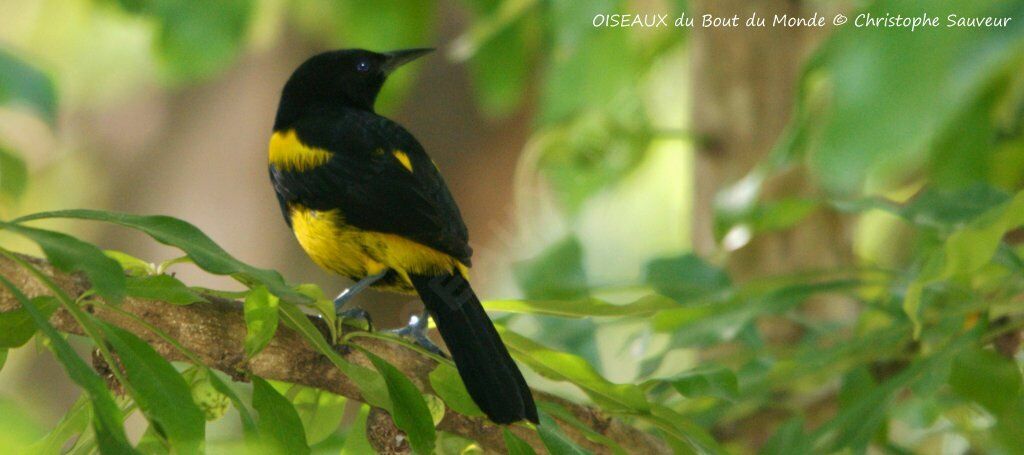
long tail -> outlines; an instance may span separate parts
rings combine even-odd
[[[495,423],[508,424],[524,419],[538,424],[537,410],[529,388],[467,280],[461,275],[428,276],[412,275],[410,279],[435,322],[450,352],[470,395],[485,414]]]

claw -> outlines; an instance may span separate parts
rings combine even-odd
[[[430,352],[445,358],[451,357],[429,339],[427,333],[429,322],[429,315],[425,310],[422,314],[411,316],[408,325],[399,329],[384,331],[407,339],[409,339],[419,346]]]

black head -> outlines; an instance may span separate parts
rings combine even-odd
[[[274,128],[283,127],[306,113],[334,109],[341,107],[373,111],[374,102],[387,76],[398,67],[432,51],[432,49],[412,49],[381,53],[358,49],[348,49],[321,53],[308,59],[294,71],[284,87]]]

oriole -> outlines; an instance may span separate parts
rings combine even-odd
[[[401,125],[376,113],[373,105],[388,75],[396,68],[429,52],[428,48],[381,53],[362,50],[338,50],[313,56],[296,69],[284,86],[269,145],[269,172],[282,212],[303,249],[318,266],[357,282],[334,301],[337,307],[366,287],[419,295],[444,340],[471,397],[493,422],[504,424],[526,419],[536,423],[538,418],[531,392],[469,283],[467,275],[472,253],[462,216],[439,171],[418,141]]]

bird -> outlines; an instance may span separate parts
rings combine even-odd
[[[339,315],[345,302],[367,288],[419,296],[427,313],[407,327],[416,342],[433,349],[425,335],[427,317],[432,317],[471,398],[493,423],[510,424],[524,420],[539,423],[532,392],[468,281],[472,252],[462,215],[439,170],[417,139],[404,126],[375,112],[375,100],[388,77],[396,69],[433,51],[427,47],[386,52],[352,49],[330,51],[311,56],[293,72],[283,87],[269,143],[269,175],[283,216],[304,251],[317,266],[355,281],[333,301]]]

